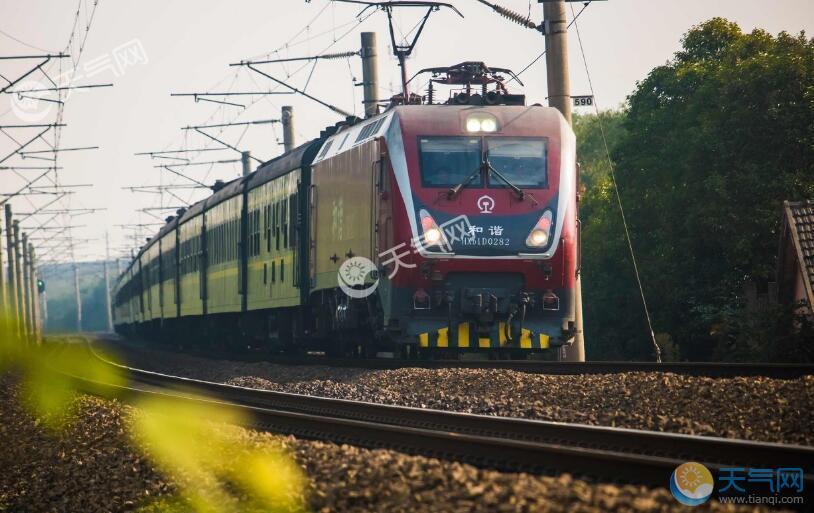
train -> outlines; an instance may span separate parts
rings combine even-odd
[[[579,191],[575,134],[558,109],[525,103],[525,96],[506,92],[502,82],[484,66],[464,65],[448,69],[443,81],[460,85],[445,101],[395,101],[382,112],[366,119],[351,118],[323,130],[319,136],[261,165],[247,176],[214,186],[211,196],[175,213],[138,252],[113,286],[113,317],[117,333],[180,344],[290,352],[321,351],[334,355],[415,357],[475,353],[522,358],[534,355],[562,357],[577,335],[577,293],[580,262],[578,208]]]

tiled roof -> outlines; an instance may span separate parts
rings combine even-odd
[[[814,290],[814,200],[808,200],[797,202],[786,202],[786,212],[794,243],[800,262],[808,287],[808,292],[810,299]]]

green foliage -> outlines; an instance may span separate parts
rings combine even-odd
[[[598,115],[584,115],[574,114],[573,119],[573,128],[579,142],[580,179],[584,190],[589,189],[602,181],[609,173],[609,166],[604,141],[606,139],[611,150],[626,132],[624,124],[625,114],[621,111],[610,110],[602,112]]]
[[[742,316],[744,283],[774,280],[782,201],[814,197],[814,42],[804,36],[782,33],[775,37],[759,29],[745,35],[736,24],[717,17],[690,30],[683,39],[683,48],[670,62],[653,70],[629,97],[623,123],[608,133],[618,184],[657,334],[675,341],[684,359],[728,358],[726,352],[716,351],[721,337],[743,340],[738,347],[762,346],[781,336],[777,322],[747,328],[735,321]],[[584,229],[584,291],[589,358],[651,358],[652,351],[612,183],[599,164],[582,165],[590,184],[582,206]],[[583,160],[596,161],[596,134],[589,129],[592,123],[579,119],[576,125]]]

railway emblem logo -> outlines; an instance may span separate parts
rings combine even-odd
[[[700,505],[706,502],[712,494],[714,486],[714,480],[710,471],[702,464],[695,462],[687,462],[677,467],[671,476],[670,481],[670,490],[675,499],[683,505],[692,506]]]
[[[357,256],[345,260],[341,265],[338,272],[337,279],[338,285],[343,292],[350,297],[355,299],[359,299],[367,297],[374,293],[378,285],[379,281],[377,268],[374,262],[364,257]]]
[[[493,198],[487,195],[483,195],[477,200],[476,204],[482,214],[492,214],[495,204],[495,202]]]

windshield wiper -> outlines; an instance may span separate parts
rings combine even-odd
[[[504,176],[492,166],[488,158],[485,163],[489,170],[495,174],[498,178],[511,188],[513,192],[517,195],[520,200],[523,200],[525,196],[525,192],[517,186],[515,185]]]
[[[476,170],[463,181],[457,185],[450,188],[447,192],[447,199],[451,200],[457,195],[459,191],[473,181],[481,172],[483,168],[483,163]]]

